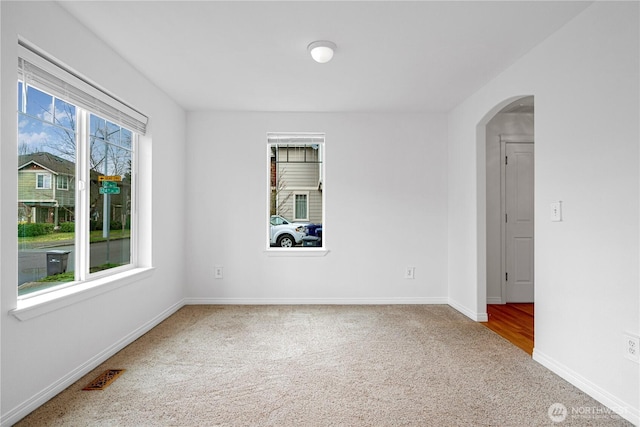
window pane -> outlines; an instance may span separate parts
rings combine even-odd
[[[108,121],[106,121],[106,135],[105,140],[110,142],[110,143],[119,145],[120,143],[120,130],[121,128],[117,125]]]
[[[90,115],[90,136],[104,139],[106,135],[106,123],[105,119],[102,119],[94,115]]]
[[[54,104],[54,123],[63,127],[68,128],[75,129],[76,108],[72,105],[61,100],[56,98]]]
[[[47,122],[53,122],[53,97],[28,85],[27,91],[26,114]]]
[[[51,175],[48,173],[39,173],[35,176],[37,177],[36,184],[36,189],[51,189]],[[44,193],[44,197],[50,197],[53,195],[50,193]]]
[[[52,180],[64,176],[63,181],[68,189],[74,188],[76,155],[75,151],[76,137],[74,128],[64,129],[50,124],[43,121],[45,117],[37,118],[19,113],[18,154],[18,295],[24,295],[43,290],[74,280],[75,232],[75,191],[57,191]],[[75,126],[75,118],[70,118],[67,125]],[[39,96],[30,98],[31,105]],[[53,98],[39,97],[46,100]]]
[[[56,176],[56,188],[62,190],[68,190],[69,188],[69,177],[65,175],[60,175]]]
[[[297,194],[295,197],[295,219],[300,219],[307,220],[307,199],[306,195]]]
[[[121,143],[122,147],[130,149],[132,148],[132,141],[133,135],[131,131],[127,129],[123,128],[121,130]]]
[[[132,169],[132,152],[115,144],[120,142],[125,130],[92,114],[89,122],[96,125],[90,139],[91,193],[89,214],[91,235],[89,260],[90,274],[131,263],[131,242],[130,235],[131,227]],[[132,132],[126,130],[130,139]],[[100,176],[104,176],[106,180],[100,181]],[[102,125],[104,132],[99,130]]]

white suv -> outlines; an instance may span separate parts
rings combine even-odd
[[[270,245],[280,247],[291,247],[302,243],[302,238],[307,235],[306,223],[294,223],[279,215],[272,215],[270,218]]]

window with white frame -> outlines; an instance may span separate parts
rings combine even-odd
[[[308,192],[295,192],[293,196],[293,204],[294,202],[293,211],[293,219],[297,221],[309,221],[308,208]]]
[[[69,188],[69,177],[65,175],[58,175],[56,178],[56,188],[62,190],[68,190]]]
[[[36,188],[39,189],[51,189],[51,174],[49,173],[39,173],[37,174],[36,175]]]
[[[18,186],[18,297],[25,298],[136,267],[136,211],[137,195],[135,189],[137,136],[145,133],[147,117],[52,61],[33,48],[21,43],[19,47],[17,88],[18,94],[17,114],[18,118],[17,162]],[[51,189],[46,192],[33,192],[34,180],[36,189]],[[52,190],[52,175],[56,182]]]
[[[268,246],[284,248],[323,247],[324,199],[324,161],[325,135],[318,133],[268,133],[268,148],[267,152],[269,168],[270,195],[269,200],[270,229]]]

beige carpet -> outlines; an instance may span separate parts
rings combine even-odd
[[[534,361],[525,353],[483,326],[473,322],[448,306],[187,306],[20,422],[19,426],[419,426],[456,426],[631,425],[619,417],[605,414],[584,415],[585,408],[607,409]],[[103,391],[84,391],[80,390],[103,371],[112,368],[127,371]],[[555,425],[547,412],[553,403],[562,403],[568,412],[565,421]]]

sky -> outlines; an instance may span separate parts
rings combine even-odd
[[[23,83],[18,81],[18,154],[26,154],[38,152],[47,152],[75,163],[76,153],[76,138],[75,134],[76,112],[76,107],[73,105],[28,85],[26,94],[23,93]],[[91,146],[90,161],[92,168],[109,175],[122,174],[128,169],[128,165],[131,161],[132,132],[94,114],[90,114],[89,125]]]

